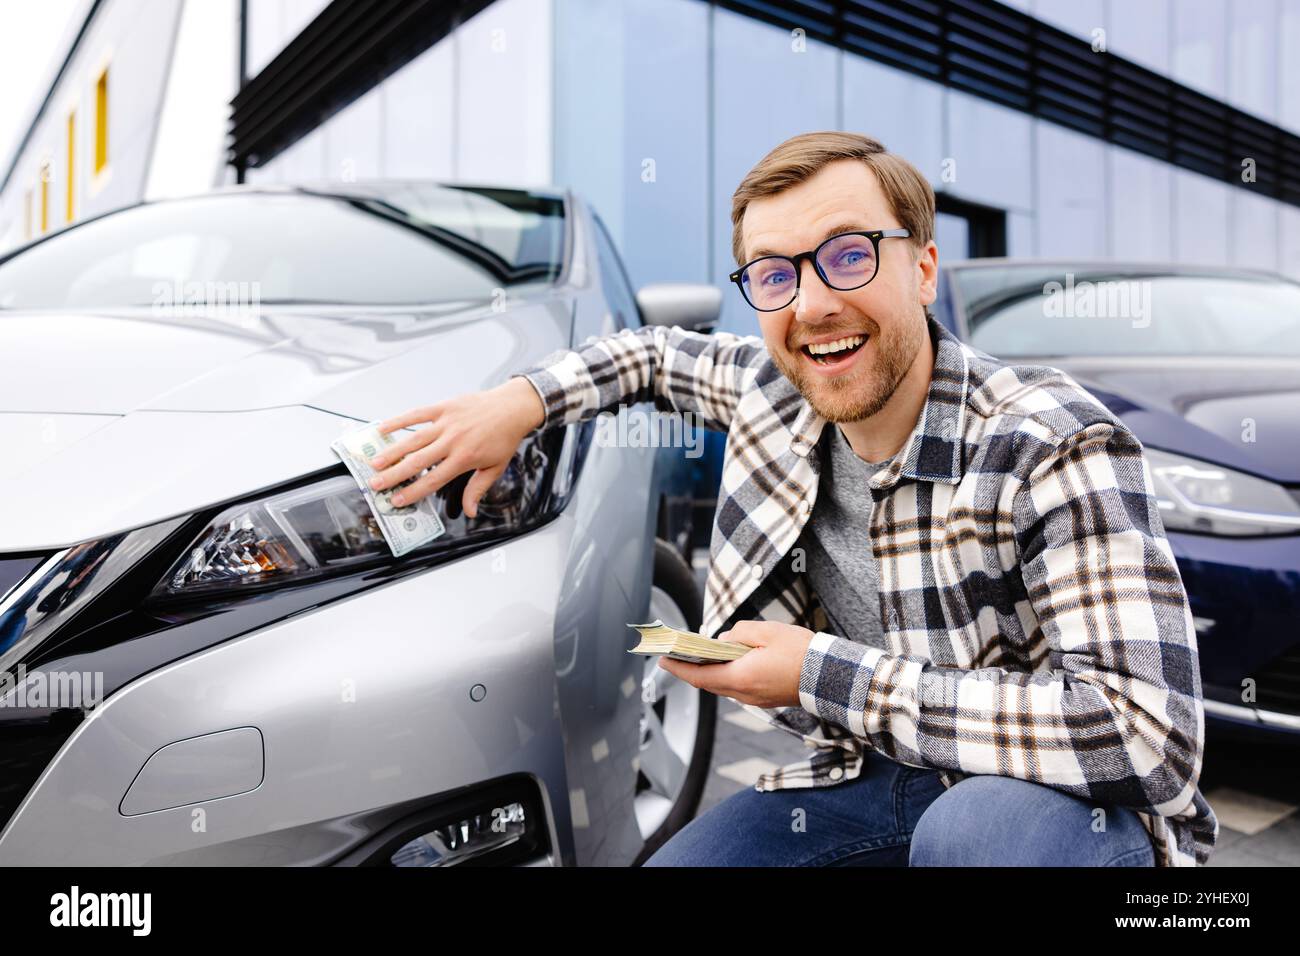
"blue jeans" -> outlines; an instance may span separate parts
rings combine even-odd
[[[1155,866],[1151,838],[1135,813],[1128,808],[1100,805],[1039,784],[1002,776],[971,776],[945,790],[936,771],[905,766],[874,752],[868,752],[859,778],[832,786],[759,792],[751,786],[727,798],[687,824],[643,864],[653,866]]]

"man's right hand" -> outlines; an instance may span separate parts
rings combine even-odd
[[[379,472],[371,481],[372,489],[385,490],[429,468],[427,474],[392,497],[393,505],[408,505],[434,493],[463,473],[474,470],[462,497],[462,506],[468,517],[476,517],[478,501],[506,469],[524,438],[544,421],[546,411],[534,387],[523,377],[515,376],[493,389],[460,395],[425,407],[417,408],[378,424],[382,434],[423,423],[429,424],[370,459],[371,466]]]

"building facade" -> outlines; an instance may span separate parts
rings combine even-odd
[[[917,163],[938,191],[940,260],[987,254],[1243,264],[1300,276],[1300,0],[1016,0],[838,0],[832,3],[677,0],[518,0],[384,3],[354,0],[86,0],[84,17],[69,30],[67,53],[8,167],[0,193],[0,244],[7,248],[120,204],[227,184],[394,177],[574,187],[591,199],[621,246],[635,284],[683,279],[725,284],[731,261],[730,196],[742,176],[772,145],[800,131],[839,128],[868,133]],[[754,316],[729,293],[721,327],[753,332]]]

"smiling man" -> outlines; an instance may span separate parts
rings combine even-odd
[[[386,421],[385,430],[433,422],[386,453],[377,487],[387,487],[436,465],[406,492],[417,499],[474,468],[463,502],[470,514],[526,434],[641,401],[697,415],[728,436],[706,588],[703,632],[754,648],[734,663],[697,665],[661,659],[660,665],[695,686],[729,697],[812,748],[808,758],[770,772],[685,826],[646,865],[1195,865],[1209,858],[1218,823],[1199,790],[1204,725],[1195,631],[1181,579],[1164,533],[1143,448],[1123,423],[1067,375],[1051,367],[1008,365],[957,340],[930,316],[938,270],[933,191],[917,169],[867,136],[819,131],[782,142],[749,172],[732,198],[734,285],[756,314],[763,337],[644,326],[553,354],[492,391],[453,399]]]

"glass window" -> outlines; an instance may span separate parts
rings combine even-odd
[[[74,201],[75,195],[75,186],[76,154],[75,150],[76,134],[75,111],[69,113],[67,121],[67,151],[66,174],[66,197],[65,221],[69,223],[73,221],[75,209]]]
[[[97,78],[95,89],[95,145],[93,170],[98,175],[108,164],[108,71],[106,67]]]
[[[170,289],[181,283],[249,283],[262,303],[414,304],[491,299],[499,288],[550,284],[562,268],[564,233],[562,198],[528,191],[408,183],[394,185],[284,192],[252,190],[140,205],[82,223],[0,260],[0,307],[41,309],[149,306],[159,300],[158,283]]]
[[[49,163],[44,163],[40,171],[40,230],[43,234],[48,231],[50,227],[49,217],[50,195],[50,183],[53,173]]]
[[[956,278],[965,306],[971,345],[997,357],[1145,356],[1300,357],[1300,285],[1271,279],[1218,275],[1084,274],[1049,272],[1041,268],[957,270]]]

